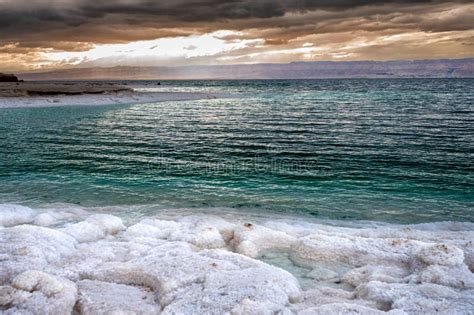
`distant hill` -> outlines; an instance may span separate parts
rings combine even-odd
[[[411,61],[362,61],[340,62],[296,62],[285,64],[255,64],[199,66],[163,67],[128,67],[96,68],[78,68],[40,73],[24,73],[19,75],[20,79],[29,80],[147,80],[157,79],[161,80],[168,79],[301,79],[324,78],[421,78],[425,77],[448,78],[457,78],[474,77],[474,58],[466,59],[419,60]]]

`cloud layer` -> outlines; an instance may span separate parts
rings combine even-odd
[[[231,51],[225,51],[196,61],[209,63],[244,62],[335,59],[398,59],[472,56],[474,8],[472,1],[440,1],[418,0],[414,1],[370,0],[355,1],[345,0],[235,0],[228,1],[210,0],[174,0],[170,1],[132,0],[105,1],[97,0],[0,0],[0,69],[47,67],[62,67],[61,61],[48,60],[47,53],[61,51],[72,52],[89,51],[96,45],[153,40],[169,37],[199,36],[222,30],[234,31],[223,40],[252,43]],[[88,62],[94,59],[89,55]]]

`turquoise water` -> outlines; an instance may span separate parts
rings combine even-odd
[[[370,220],[405,223],[451,220],[474,221],[474,91],[474,79],[419,79],[383,80],[186,81],[161,83],[160,90],[183,91],[232,92],[237,98],[111,106],[0,109],[0,202],[33,205],[68,203],[86,206],[119,206],[149,213],[159,209],[190,208],[230,208],[236,211],[265,212],[307,215],[323,219]]]

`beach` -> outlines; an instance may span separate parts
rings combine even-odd
[[[215,215],[189,214],[184,210],[148,217],[142,220],[125,220],[110,214],[101,214],[70,206],[38,210],[12,205],[1,205],[0,249],[3,267],[0,276],[2,297],[1,304],[7,314],[30,313],[68,314],[77,311],[83,315],[113,312],[140,314],[353,314],[419,314],[423,313],[464,314],[473,307],[474,279],[472,272],[474,266],[474,224],[450,222],[414,225],[391,225],[366,222],[354,227],[341,227],[288,217],[241,216],[223,212]]]
[[[182,0],[178,1],[0,0],[0,315],[474,315],[474,19],[474,1],[360,1]]]
[[[216,94],[176,92],[157,92],[137,91],[130,87],[119,83],[105,82],[39,82],[0,83],[0,108],[37,107],[72,106],[91,106],[119,104],[137,104],[153,102],[176,101],[193,100],[215,98],[229,96]]]
[[[470,135],[472,80],[316,80],[178,81],[100,82],[26,84],[12,95],[0,97],[0,310],[4,314],[443,314],[470,314],[474,306],[474,220],[472,197],[472,139]]]

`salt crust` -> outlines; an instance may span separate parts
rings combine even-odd
[[[187,314],[470,314],[474,308],[473,244],[474,224],[449,222],[405,226],[377,224],[354,228],[304,222],[296,218],[273,218],[244,221],[238,217],[229,218],[207,215],[186,215],[164,220],[157,216],[125,224],[121,218],[108,214],[96,214],[59,209],[43,211],[12,205],[0,205],[0,311],[6,314]],[[266,255],[284,263],[274,266],[258,259]]]
[[[181,92],[121,92],[123,93],[102,94],[98,95],[94,94],[72,95],[44,96],[0,97],[0,109],[7,108],[38,108],[47,107],[70,106],[91,106],[128,104],[137,104],[161,102],[172,101],[183,101],[200,100],[233,97],[229,94],[221,93],[213,93]]]

